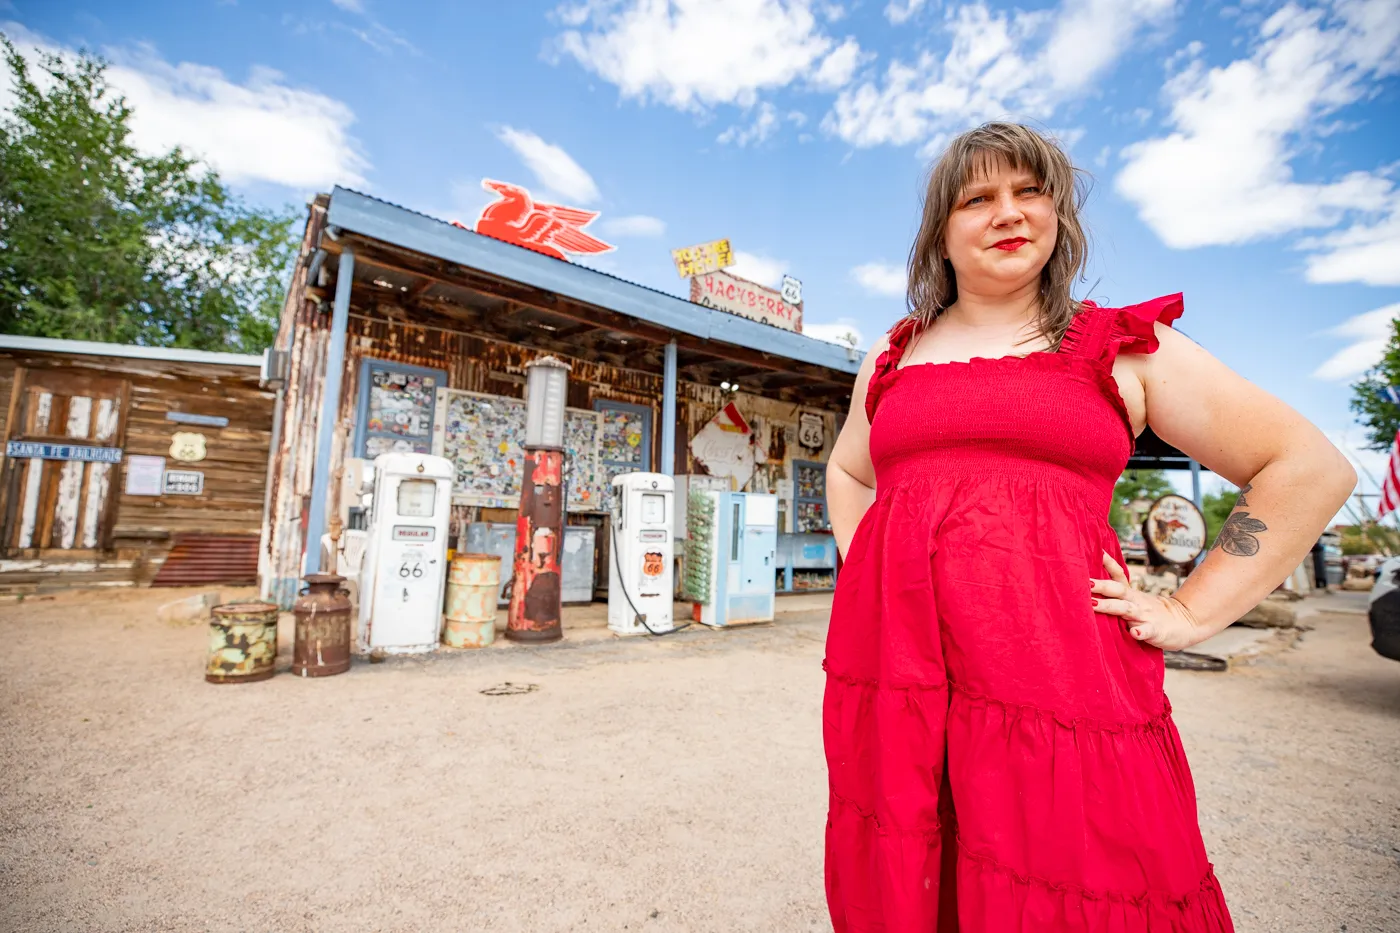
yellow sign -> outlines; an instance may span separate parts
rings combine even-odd
[[[690,278],[728,267],[734,263],[730,242],[727,238],[693,246],[672,250],[673,260],[681,278]]]
[[[184,462],[198,462],[204,460],[207,454],[205,436],[198,433],[175,432],[172,437],[172,441],[169,454],[173,459]]]

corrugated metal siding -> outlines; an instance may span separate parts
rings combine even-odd
[[[188,586],[209,584],[250,585],[256,582],[258,573],[258,537],[254,535],[180,535],[151,583],[151,587]]]

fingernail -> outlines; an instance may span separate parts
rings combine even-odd
[[[1100,605],[1100,600],[1096,598],[1092,600],[1092,604],[1094,608],[1098,608]]]

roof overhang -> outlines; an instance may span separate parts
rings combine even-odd
[[[173,348],[143,346],[11,335],[0,335],[0,350],[12,350],[88,356],[123,358],[178,363],[208,364],[260,368],[263,361],[262,356]]]
[[[666,333],[714,343],[717,351],[725,347],[752,351],[800,365],[794,368],[819,367],[852,382],[865,353],[708,308],[598,271],[542,255],[343,188],[336,188],[331,195],[326,224],[339,236],[348,233],[480,273],[486,277],[561,297],[569,302],[610,312],[632,321],[629,331],[658,339]]]

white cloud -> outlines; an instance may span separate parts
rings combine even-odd
[[[1333,283],[1356,282],[1377,286],[1400,285],[1400,192],[1392,196],[1387,212],[1374,223],[1359,221],[1345,229],[1319,237],[1306,239],[1299,243],[1299,247],[1320,251],[1307,258],[1306,279],[1314,283]]]
[[[834,343],[855,348],[864,347],[864,340],[859,326],[854,322],[848,319],[842,319],[834,323],[803,323],[803,334],[825,342]]]
[[[1132,47],[1132,40],[1143,28],[1167,22],[1174,10],[1175,0],[1075,0],[1065,3],[1055,20],[1052,32],[1038,61],[1057,89],[1064,91],[1078,91],[1090,83],[1113,64],[1122,53]]]
[[[917,14],[920,9],[924,6],[925,0],[893,0],[885,7],[884,14],[891,24],[898,25],[902,24]]]
[[[609,235],[620,237],[660,237],[666,233],[666,224],[660,219],[645,215],[631,215],[618,217],[604,218],[599,222],[599,229]]]
[[[995,13],[982,2],[966,4],[949,13],[943,29],[950,36],[946,53],[923,52],[915,62],[891,61],[880,78],[849,87],[840,94],[823,123],[824,130],[857,147],[923,143],[922,153],[941,149],[940,135],[973,123],[998,118],[1047,119],[1061,101],[1085,92],[1089,83],[1108,70],[1147,28],[1166,21],[1174,9],[1174,0],[1065,0],[1057,11]]]
[[[824,59],[811,78],[812,85],[821,90],[835,91],[849,84],[860,65],[871,57],[862,52],[856,40],[848,38]]]
[[[1400,20],[1393,0],[1336,0],[1332,11],[1286,6],[1264,21],[1250,55],[1211,69],[1193,58],[1165,87],[1173,133],[1129,146],[1123,153],[1125,163],[1115,182],[1118,191],[1137,206],[1141,217],[1169,246],[1180,248],[1240,243],[1307,229],[1335,227],[1354,212],[1391,208],[1392,215],[1375,231],[1390,238],[1388,247],[1366,240],[1373,230],[1357,228],[1314,243],[1328,252],[1309,263],[1313,281],[1374,280],[1387,275],[1370,264],[1400,254],[1400,225],[1388,200],[1393,184],[1378,172],[1354,171],[1326,181],[1297,181],[1290,163],[1327,116],[1370,92],[1369,80],[1400,67]]]
[[[421,54],[417,48],[405,38],[377,21],[370,21],[365,29],[341,24],[333,24],[338,28],[351,34],[381,54],[392,54],[397,47],[415,55]]]
[[[903,267],[877,261],[867,263],[854,267],[851,271],[852,278],[865,289],[874,294],[892,297],[903,297],[907,291],[906,271]]]
[[[225,181],[236,184],[267,182],[306,192],[336,184],[365,187],[368,161],[348,129],[355,119],[353,111],[343,102],[317,92],[289,86],[280,72],[253,66],[245,83],[232,81],[216,68],[185,62],[170,65],[150,45],[131,48],[105,48],[103,52],[111,62],[106,79],[125,97],[132,108],[132,141],[142,152],[159,153],[178,145],[218,171]],[[16,23],[6,22],[0,27],[26,56],[36,47],[72,60],[76,53],[40,37]],[[0,108],[8,109],[13,96],[8,80],[0,84]]]
[[[1347,380],[1359,376],[1379,363],[1383,357],[1388,343],[1394,332],[1394,321],[1400,317],[1400,302],[1357,315],[1325,332],[1330,335],[1350,339],[1350,343],[1319,366],[1312,375],[1316,378],[1333,381]]]
[[[568,29],[557,38],[556,49],[618,88],[624,98],[657,101],[682,110],[699,111],[718,104],[753,107],[761,91],[782,88],[804,77],[829,88],[838,80],[848,80],[859,59],[859,49],[853,39],[839,44],[818,23],[811,0],[597,0],[557,8],[554,18]],[[830,7],[818,6],[818,11],[831,21]]]
[[[546,190],[577,205],[589,205],[599,200],[600,194],[592,177],[564,150],[558,146],[547,142],[534,133],[506,126],[497,131],[498,138],[515,152]]]
[[[735,125],[729,127],[716,138],[720,144],[735,144],[741,147],[751,144],[761,144],[772,136],[780,125],[774,105],[764,102],[758,106],[758,113],[753,122],[747,127]]]
[[[334,6],[346,11],[359,14],[363,14],[365,10],[362,0],[331,0]]]
[[[783,274],[789,271],[785,261],[743,251],[737,250],[733,252],[734,264],[727,269],[728,272],[753,282],[775,288],[780,286]]]

